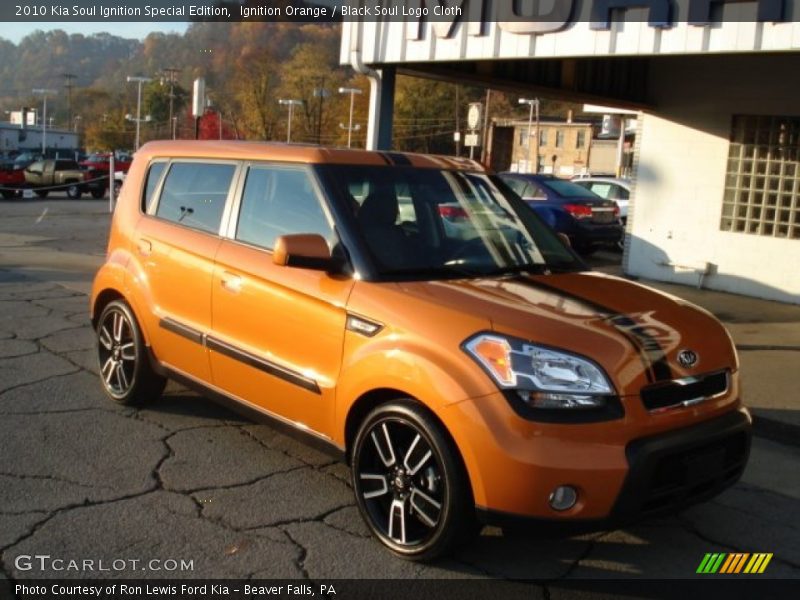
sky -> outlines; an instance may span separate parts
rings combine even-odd
[[[150,32],[161,32],[166,33],[173,32],[182,33],[188,28],[189,22],[154,22],[149,22],[50,22],[14,23],[13,27],[3,27],[0,31],[0,37],[7,39],[16,44],[20,42],[23,37],[37,30],[49,31],[55,29],[62,29],[69,34],[78,33],[89,35],[96,33],[105,32],[121,37],[128,38],[144,39]]]

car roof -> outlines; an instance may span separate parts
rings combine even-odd
[[[548,180],[559,179],[551,174],[545,174],[523,173],[506,171],[498,174],[501,176],[511,176],[529,179]]]
[[[272,142],[170,140],[149,142],[141,147],[135,155],[149,160],[155,158],[197,158],[247,160],[266,160],[296,162],[311,164],[334,164],[386,166],[412,166],[416,167],[468,171],[485,171],[484,167],[476,161],[464,158],[422,154],[323,147],[315,145],[296,144]]]
[[[627,186],[631,186],[631,180],[626,178],[604,177],[599,176],[597,177],[578,177],[571,180],[576,183],[587,182],[594,182],[615,183]]]

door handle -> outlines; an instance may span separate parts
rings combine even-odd
[[[149,256],[152,251],[152,244],[149,240],[145,239],[140,239],[137,243],[137,247],[140,254],[144,256]]]
[[[221,283],[222,287],[229,291],[233,293],[238,293],[241,289],[243,280],[241,276],[231,273],[227,271],[223,271],[221,278]]]

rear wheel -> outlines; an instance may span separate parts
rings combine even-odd
[[[363,518],[375,536],[397,556],[414,560],[430,560],[449,552],[457,542],[476,531],[474,509],[468,481],[455,449],[438,424],[422,407],[410,400],[398,400],[378,407],[369,414],[360,427],[354,447],[352,463],[352,479],[358,505]]]
[[[123,300],[116,300],[109,303],[102,312],[96,328],[98,360],[101,378],[105,391],[110,398],[119,403],[129,405],[135,405],[160,397],[167,381],[153,371],[141,331],[129,306]]]
[[[79,184],[73,182],[69,184],[66,190],[67,196],[71,199],[78,199],[82,196],[82,192]]]
[[[102,199],[105,195],[105,188],[95,188],[91,189],[91,196],[95,199]]]
[[[47,197],[50,191],[46,190],[36,190],[35,192],[38,197],[43,199]]]

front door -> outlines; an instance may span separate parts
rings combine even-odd
[[[272,249],[278,235],[297,233],[318,233],[335,244],[335,235],[329,218],[310,172],[306,167],[253,164],[247,170],[240,201],[234,205],[228,232],[230,239],[224,239],[218,250],[212,285],[212,329],[208,342],[214,383],[217,387],[300,427],[329,436],[333,415],[335,386],[340,367],[346,318],[346,302],[353,285],[353,279],[308,269],[278,266],[272,262]]]

